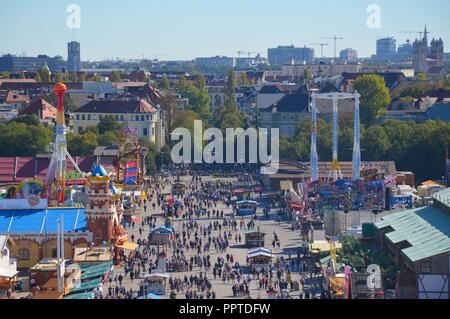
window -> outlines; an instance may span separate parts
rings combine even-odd
[[[82,120],[86,120],[85,114],[82,114]]]
[[[121,115],[120,118],[121,121],[124,121],[124,115]]]
[[[141,115],[141,121],[145,121],[145,116],[143,115]]]
[[[78,113],[76,116],[77,121],[78,120],[80,120],[80,115]]]
[[[148,129],[146,128],[143,129],[143,134],[144,136],[148,136]]]
[[[155,130],[152,126],[152,135],[155,135]]]
[[[78,133],[81,134],[83,130],[83,128],[81,127],[78,128]]]
[[[150,119],[150,115],[147,115],[146,117],[148,122]]]
[[[29,260],[29,249],[23,248],[24,249],[19,249],[18,252],[18,256],[19,260]]]
[[[424,273],[431,273],[431,261],[429,260],[425,260],[421,262],[421,272]]]
[[[87,117],[90,122],[91,119],[91,115],[89,114],[88,113],[88,117]]]
[[[116,121],[119,121],[119,115],[116,115],[115,117]]]

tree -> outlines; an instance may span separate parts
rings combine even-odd
[[[251,85],[251,82],[248,77],[246,72],[243,72],[240,77],[239,80],[239,84],[244,86]]]
[[[81,83],[86,81],[86,75],[84,72],[80,74],[79,78],[79,82],[81,82]]]
[[[115,70],[116,71],[112,71],[110,81],[115,83],[117,82],[121,82],[121,71]]]
[[[382,127],[378,126],[373,126],[368,128],[363,137],[362,143],[362,147],[365,151],[364,152],[364,159],[370,161],[374,161],[387,160],[389,156],[388,151],[390,150],[391,146],[389,139],[385,131]]]
[[[161,85],[161,90],[164,91],[169,91],[170,89],[170,83],[168,78],[166,74],[164,74]]]
[[[235,96],[236,86],[235,72],[231,69],[228,71],[227,78],[227,85],[226,85],[224,93],[225,93],[224,104],[227,108],[229,108],[237,110],[236,100]]]
[[[39,119],[36,115],[32,114],[34,115],[25,115],[19,116],[13,119],[10,123],[14,122],[17,123],[23,123],[27,125],[28,126],[39,126],[40,124]]]
[[[427,76],[426,73],[422,72],[420,72],[419,74],[418,72],[417,79],[421,81],[425,81],[427,80]]]
[[[50,144],[52,139],[52,131],[39,124],[37,125],[27,125],[26,123],[14,122],[6,124],[0,124],[0,156],[34,156],[45,151],[46,146]]]
[[[37,82],[48,83],[52,82],[51,81],[51,74],[48,68],[44,65],[37,70],[36,79]],[[38,80],[39,78],[39,82]]]
[[[23,70],[20,74],[19,78],[22,79],[26,79],[26,76],[24,71]]]
[[[107,115],[109,116],[104,116],[100,121],[98,125],[98,128],[99,134],[104,134],[107,132],[115,132],[117,135],[121,128],[121,126],[116,120],[113,116]]]
[[[76,135],[72,133],[68,133],[67,136],[68,149],[69,153],[73,156],[92,156],[94,149],[98,146],[97,137],[94,133],[90,132],[80,135]]]
[[[61,72],[57,72],[55,76],[55,81],[58,83],[63,81],[63,77]]]
[[[167,127],[166,133],[168,134],[167,138],[169,138],[169,134],[175,129],[174,124],[174,120],[176,109],[176,99],[174,95],[170,93],[165,93],[167,94],[162,95],[160,102],[161,105],[162,117]]]
[[[72,83],[77,83],[79,82],[79,78],[77,74],[78,73],[73,72],[71,74],[70,72],[69,81]]]
[[[109,131],[98,136],[98,144],[101,146],[107,146],[118,145],[119,140],[118,138],[118,134],[114,132],[110,131]]]
[[[1,73],[1,78],[4,79],[9,79],[10,77],[10,73],[6,71],[5,71]]]
[[[367,125],[372,124],[385,113],[390,101],[389,89],[386,86],[384,79],[378,75],[368,74],[359,77],[355,80],[354,85],[355,90],[357,90],[361,96],[361,118],[363,123]]]

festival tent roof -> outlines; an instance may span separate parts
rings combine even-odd
[[[35,210],[0,210],[0,233],[18,233],[25,234],[34,233],[39,234],[47,232],[48,233],[56,233],[57,225],[57,221],[60,217],[61,213],[64,217],[64,228],[65,232],[69,232],[86,231],[86,221],[84,212],[84,208],[59,208],[57,209]]]
[[[163,233],[170,234],[174,231],[172,229],[165,226],[160,226],[156,228],[151,231],[152,234],[157,233]]]
[[[139,297],[138,299],[142,300],[143,299],[161,300],[163,298],[160,296],[156,295],[152,293],[148,293],[147,295]]]
[[[73,294],[65,296],[64,297],[63,299],[78,299],[82,300],[93,299],[94,297],[94,293],[92,292],[86,292],[88,293],[83,293]]]
[[[392,243],[396,244],[402,242],[408,242],[411,246],[401,250],[412,262],[416,262],[425,259],[442,254],[450,252],[450,215],[444,211],[435,206],[428,206],[422,208],[401,212],[383,217],[381,222],[375,224],[376,229],[383,229],[390,226],[394,231],[390,232],[385,235]]]
[[[437,187],[441,187],[442,185],[433,181],[429,180],[430,181],[423,182],[422,185],[424,186]]]
[[[106,262],[104,263],[103,263],[95,265],[84,265],[80,266],[80,267],[82,271],[82,281],[84,278],[84,276],[87,276],[94,273],[101,272],[106,273],[110,268],[112,264],[112,262]]]
[[[137,249],[139,246],[140,245],[133,243],[127,242],[121,245],[116,245],[117,248],[121,248],[121,249],[133,251]]]
[[[94,280],[81,283],[80,287],[74,289],[70,291],[69,295],[78,294],[82,292],[88,292],[93,290],[101,286],[101,282],[100,278]]]
[[[255,205],[259,203],[255,201],[241,201],[236,203],[238,204],[236,205],[249,204],[255,204]]]
[[[269,257],[273,258],[274,256],[273,252],[268,249],[260,247],[260,248],[249,249],[247,257],[249,258],[253,258],[258,256],[262,256]]]

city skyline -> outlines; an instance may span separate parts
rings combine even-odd
[[[323,6],[305,2],[285,0],[270,6],[267,0],[251,0],[239,4],[234,0],[223,4],[202,0],[183,2],[176,0],[166,3],[159,0],[149,1],[136,0],[132,2],[136,11],[124,11],[122,2],[116,1],[105,6],[101,0],[94,3],[83,0],[75,1],[62,1],[56,4],[48,0],[37,3],[19,1],[6,3],[0,15],[0,36],[3,40],[0,53],[35,55],[42,54],[67,56],[67,43],[74,39],[81,43],[81,57],[83,61],[89,60],[159,58],[163,60],[190,60],[202,56],[238,56],[237,51],[257,52],[267,57],[267,49],[281,45],[309,46],[314,48],[316,57],[320,57],[320,46],[310,46],[311,43],[325,42],[324,55],[331,58],[334,54],[334,40],[319,39],[323,37],[341,36],[345,39],[338,41],[337,53],[346,48],[356,49],[360,57],[370,57],[376,50],[376,38],[392,36],[396,38],[398,46],[408,40],[418,38],[420,34],[405,34],[398,31],[422,31],[426,23],[431,32],[429,37],[442,38],[445,44],[450,42],[450,22],[443,16],[450,8],[450,2],[443,0],[435,0],[427,3],[416,1],[393,1],[382,0],[375,2],[381,8],[381,29],[371,29],[366,26],[369,15],[367,8],[373,1],[362,1],[355,5],[354,1],[344,0],[338,6],[331,3],[330,11],[323,10]],[[66,26],[67,8],[73,2],[81,7],[81,27],[74,32]],[[324,25],[317,26],[317,16],[303,12],[319,12]],[[54,18],[36,23],[33,17],[47,15]],[[9,12],[21,12],[22,18],[20,25]],[[339,19],[349,15],[353,19]],[[402,9],[406,13],[398,16]],[[29,28],[36,32],[28,32]]]

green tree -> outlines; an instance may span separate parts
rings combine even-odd
[[[26,76],[24,71],[23,70],[20,74],[19,78],[22,79],[26,79]]]
[[[166,92],[170,90],[170,83],[168,78],[166,74],[165,73],[162,79],[161,88],[161,90]]]
[[[236,100],[235,96],[236,86],[235,72],[231,69],[228,71],[227,78],[227,84],[224,91],[225,96],[224,99],[224,105],[228,108],[234,109],[237,110]]]
[[[69,81],[72,83],[77,83],[79,82],[79,78],[77,74],[78,73],[73,72],[71,74],[70,72]]]
[[[120,82],[121,82],[121,71],[115,70],[116,71],[112,71],[111,75],[110,82],[115,82],[113,83]]]
[[[389,159],[389,151],[391,147],[390,141],[385,131],[382,127],[378,126],[373,126],[368,128],[363,137],[362,143],[362,147],[365,151],[363,152],[365,160],[372,161],[376,161],[385,160]]]
[[[73,156],[92,156],[94,149],[98,146],[97,135],[91,132],[80,135],[76,135],[72,133],[68,133],[67,136],[68,149],[69,153]]]
[[[114,132],[109,131],[98,136],[98,144],[101,146],[113,146],[118,145],[119,140],[118,138],[118,134]]]
[[[104,134],[107,132],[115,132],[117,135],[121,128],[121,126],[116,120],[113,116],[107,115],[109,116],[104,116],[100,121],[98,125],[98,128],[99,134]]]
[[[50,83],[51,81],[51,74],[48,68],[44,65],[37,70],[36,81],[38,82],[46,83]],[[39,81],[38,80],[39,77]]]
[[[417,79],[421,81],[426,81],[428,79],[426,73],[422,72],[421,72],[417,74]]]
[[[11,122],[19,123],[23,123],[27,125],[28,126],[39,126],[40,122],[39,123],[39,119],[36,115],[32,114],[34,115],[25,115],[19,116],[13,119]]]
[[[390,102],[389,90],[386,86],[384,79],[377,75],[369,74],[358,77],[354,83],[355,90],[357,90],[361,96],[361,118],[363,123],[367,125],[374,123],[379,118],[385,114],[386,109]]]
[[[63,77],[61,72],[57,72],[55,76],[55,81],[58,83],[63,81]]]
[[[84,72],[80,74],[79,78],[79,82],[86,82],[86,75]]]
[[[9,79],[10,77],[10,73],[6,71],[5,71],[1,73],[1,78],[4,79]]]
[[[40,125],[27,125],[26,123],[14,122],[6,124],[0,124],[0,156],[34,156],[45,151],[46,146],[50,144],[52,139],[52,132],[51,130]]]

